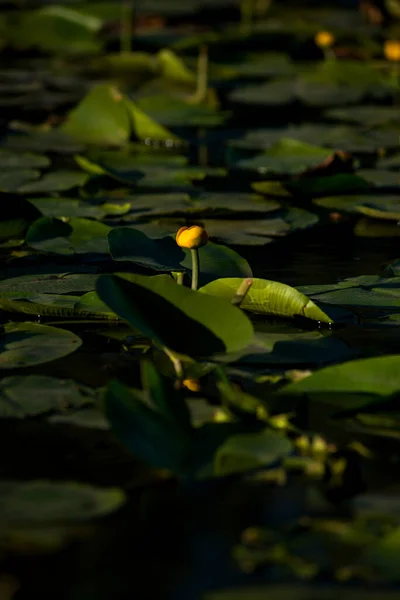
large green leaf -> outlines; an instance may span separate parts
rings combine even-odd
[[[101,41],[95,36],[101,26],[101,20],[93,16],[85,16],[70,8],[59,6],[48,6],[32,11],[21,11],[17,19],[10,20],[5,31],[6,38],[18,47],[29,47],[33,46],[47,52],[53,52],[63,54],[95,53],[101,49]]]
[[[79,348],[82,342],[80,338],[72,332],[59,328],[33,323],[27,322],[25,323],[7,323],[4,327],[4,331],[0,337],[0,369],[8,369],[21,368],[40,364],[52,361],[67,355]]]
[[[342,364],[325,367],[300,382],[288,384],[278,394],[302,396],[308,396],[313,400],[333,405],[339,410],[358,408],[376,402],[400,391],[400,355],[389,355],[350,361]]]
[[[154,341],[158,345],[189,356],[207,356],[220,352],[233,351],[243,348],[252,340],[253,330],[251,323],[244,313],[224,300],[195,292],[183,286],[177,285],[169,276],[151,277],[136,275],[117,276],[101,275],[97,283],[97,292],[100,298],[115,312],[137,330]]]
[[[141,375],[143,390],[147,400],[152,408],[159,412],[159,414],[171,423],[171,427],[177,428],[178,436],[181,432],[186,433],[191,432],[190,414],[183,397],[178,393],[173,384],[172,380],[162,378],[154,366],[150,361],[144,360],[141,364]]]
[[[87,219],[79,218],[73,218],[62,220],[52,217],[42,217],[33,223],[28,230],[26,237],[26,241],[28,245],[37,250],[54,254],[70,255],[92,253],[108,254],[108,248],[107,235],[111,228],[101,223]]]
[[[266,314],[284,317],[291,317],[300,316],[304,317],[325,323],[331,323],[332,319],[319,308],[306,296],[290,286],[277,282],[255,278],[248,292],[241,305],[242,309],[259,314]],[[201,288],[199,291],[208,294],[215,295],[230,301],[232,300],[241,282],[240,278],[223,278],[212,282]]]
[[[78,384],[72,380],[62,379],[41,375],[28,375],[26,376],[15,376],[5,377],[0,384],[0,418],[22,419],[26,417],[35,417],[43,414],[57,412],[64,412],[71,408],[78,408],[93,404],[96,397],[96,392],[90,388]]]
[[[105,408],[107,417],[110,421],[116,434],[132,454],[152,467],[167,469],[180,475],[184,474],[186,470],[186,464],[190,440],[190,436],[183,431],[177,432],[176,427],[171,424],[171,420],[158,412],[153,410],[146,404],[144,395],[140,390],[130,389],[114,379],[108,386],[105,397]]]
[[[117,488],[100,489],[81,483],[60,483],[45,481],[32,481],[24,482],[2,481],[0,485],[0,522],[3,527],[28,526],[61,525],[77,523],[109,514],[122,506],[125,502],[125,494]]]
[[[142,140],[151,139],[169,141],[178,141],[179,138],[144,112],[137,104],[128,99],[124,99],[124,103],[130,117],[133,131],[137,139]]]
[[[131,121],[122,94],[113,86],[106,84],[101,84],[93,88],[85,97],[78,106],[69,113],[66,121],[61,128],[63,132],[84,143],[115,146],[120,146],[126,143],[130,137],[131,127]]]
[[[274,466],[278,465],[280,460],[291,453],[293,449],[292,443],[287,437],[280,433],[266,429],[262,432],[249,434],[241,434],[230,437],[217,451],[214,460],[214,467],[216,476],[226,476],[235,473],[242,473],[256,468]]]
[[[110,252],[114,260],[131,261],[137,264],[160,271],[175,271],[184,270],[180,263],[184,260],[185,256],[183,250],[178,246],[173,238],[169,236],[158,239],[153,239],[137,229],[125,227],[112,229],[109,233],[108,237]]]

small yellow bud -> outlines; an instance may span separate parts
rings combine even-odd
[[[323,49],[332,47],[335,41],[333,34],[328,31],[320,31],[315,35],[314,40],[317,45],[321,48]]]
[[[394,40],[387,40],[384,44],[384,54],[386,59],[390,61],[396,62],[400,61],[400,41]]]
[[[183,385],[189,390],[193,392],[199,392],[201,388],[200,384],[198,380],[188,378],[188,379],[183,380]]]
[[[198,248],[203,246],[207,244],[208,240],[208,235],[202,227],[195,225],[188,227],[185,226],[180,228],[176,235],[176,242],[180,247],[190,249]]]

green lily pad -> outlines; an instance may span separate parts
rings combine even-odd
[[[351,152],[374,152],[377,148],[377,144],[372,141],[364,132],[354,127],[342,125],[333,125],[320,123],[291,125],[284,127],[270,129],[254,129],[250,130],[241,138],[237,140],[232,140],[229,145],[237,151],[243,150],[264,150],[269,148],[282,138],[290,138],[307,144]]]
[[[78,408],[92,404],[96,398],[96,394],[91,388],[83,386],[71,380],[61,379],[40,375],[29,375],[25,376],[15,376],[5,377],[0,383],[0,418],[22,419],[28,417],[34,417],[47,413],[64,412],[71,408]]]
[[[105,398],[105,408],[107,417],[111,423],[116,434],[124,443],[131,453],[153,467],[167,469],[178,474],[183,475],[187,469],[187,461],[190,444],[190,436],[187,431],[177,428],[175,424],[171,423],[171,418],[166,419],[159,411],[152,409],[146,401],[146,396],[139,390],[129,388],[114,380],[109,383]],[[149,397],[150,403],[152,403],[152,396]]]
[[[20,482],[4,481],[0,483],[1,496],[0,503],[0,523],[8,528],[26,526],[63,525],[77,523],[106,515],[119,509],[125,502],[125,494],[117,488],[100,489],[81,483],[60,483],[34,480],[26,482]]]
[[[47,418],[48,422],[61,425],[69,425],[77,427],[107,431],[111,428],[110,424],[104,415],[99,409],[93,408],[85,408],[80,410],[70,411],[66,414],[56,414]]]
[[[241,363],[259,365],[298,366],[321,366],[326,363],[353,358],[356,352],[341,340],[332,336],[325,336],[317,331],[303,333],[299,332],[293,333],[256,332],[252,343],[238,354],[229,356],[230,363],[237,360]]]
[[[93,290],[97,279],[97,275],[89,273],[69,273],[56,272],[50,273],[16,276],[0,279],[0,295],[10,292],[18,294],[19,293],[30,294],[41,293],[64,294],[75,292],[80,292]]]
[[[291,454],[293,450],[292,443],[287,437],[280,433],[269,430],[265,430],[259,433],[235,435],[229,438],[218,450],[214,459],[214,471],[217,476],[226,476],[236,473],[242,473],[256,468],[277,466],[283,458]]]
[[[131,121],[124,102],[124,98],[117,88],[106,84],[102,84],[93,88],[85,97],[77,107],[70,112],[65,123],[61,127],[62,132],[84,143],[115,146],[121,146],[128,141],[131,131]]]
[[[400,189],[400,174],[390,170],[378,169],[362,169],[358,171],[358,175],[367,181],[371,183],[376,186],[391,187],[396,187],[396,186]]]
[[[102,205],[94,205],[84,201],[71,198],[55,198],[46,197],[42,198],[29,198],[27,199],[31,204],[37,208],[44,217],[55,217],[59,218],[68,217],[76,217],[91,218],[101,220],[107,213],[106,209],[104,209]]]
[[[381,400],[399,392],[400,388],[400,355],[388,355],[351,361],[345,363],[326,367],[299,382],[289,384],[280,389],[279,394],[304,395],[310,396],[313,400],[332,403],[336,405],[338,410],[358,408],[371,403]],[[349,394],[354,394],[354,401],[350,404]]]
[[[318,223],[319,217],[314,213],[298,208],[293,207],[273,214],[267,219],[260,218],[259,220],[252,219],[240,220],[214,219],[202,219],[202,223],[211,237],[228,244],[255,246],[264,245],[271,242],[276,238],[283,237],[297,230],[305,229]]]
[[[4,149],[0,149],[0,162],[1,168],[5,170],[12,169],[36,169],[45,168],[50,165],[50,161],[44,154],[24,153],[19,153]]]
[[[241,169],[256,171],[261,174],[267,174],[276,177],[284,175],[297,175],[302,173],[308,169],[319,164],[331,156],[331,151],[317,146],[313,146],[290,138],[284,138],[274,144],[263,154],[258,155],[252,158],[240,160],[235,166]]]
[[[137,99],[137,106],[143,110],[155,120],[168,127],[186,127],[190,126],[205,127],[212,127],[220,125],[224,123],[229,114],[217,111],[203,104],[188,103],[183,100],[168,95],[160,94],[156,95],[147,95]],[[153,136],[157,139],[164,139],[156,136]]]
[[[241,305],[242,309],[258,314],[266,314],[292,318],[295,316],[301,316],[321,322],[326,323],[332,323],[332,319],[320,309],[306,296],[294,288],[281,283],[255,278]],[[215,295],[230,301],[232,300],[236,293],[242,280],[237,278],[223,278],[210,283],[200,289],[202,293]]]
[[[40,175],[40,171],[32,169],[15,169],[7,171],[8,170],[0,172],[0,192],[18,192],[23,185],[28,185],[35,180],[39,179]]]
[[[208,356],[216,353],[240,349],[250,342],[253,334],[252,324],[243,313],[225,300],[197,293],[183,286],[177,285],[169,276],[151,277],[136,275],[121,277],[102,275],[98,280],[96,289],[100,298],[117,314],[145,336],[150,338],[158,345],[189,356]],[[162,315],[162,319],[154,320],[155,314]]]
[[[225,63],[223,65],[219,65],[215,72],[225,79],[251,78],[252,79],[259,78],[264,79],[272,77],[286,77],[295,74],[295,67],[293,63],[290,59],[287,54],[276,52],[266,52],[264,53],[250,53],[244,56],[244,59],[241,61]]]
[[[45,130],[25,132],[23,133],[19,132],[6,137],[2,145],[15,152],[52,152],[63,155],[75,154],[83,151],[86,147],[75,138],[59,130]]]
[[[4,327],[4,332],[0,339],[0,369],[11,369],[37,365],[55,360],[74,352],[82,343],[80,338],[76,335],[68,331],[54,327],[26,322],[28,323],[7,323]]]
[[[28,245],[37,250],[54,254],[68,255],[92,253],[101,254],[108,254],[108,246],[107,235],[111,228],[101,223],[87,219],[79,218],[71,218],[66,221],[57,219],[53,217],[42,217],[33,223],[27,232],[26,241]]]
[[[396,123],[400,122],[400,117],[399,112],[396,107],[373,105],[359,105],[347,107],[331,109],[325,112],[325,116],[331,119],[334,119],[340,122],[356,123],[365,126],[373,127],[394,122]]]
[[[87,175],[79,171],[65,170],[58,170],[47,173],[38,180],[23,184],[18,187],[18,192],[24,194],[28,194],[52,192],[61,192],[69,190],[76,187],[82,187],[88,179]]]
[[[12,292],[0,294],[0,308],[7,312],[16,312],[31,315],[50,316],[63,318],[94,319],[116,319],[116,314],[109,310],[107,306],[99,300],[95,292],[89,292],[81,296],[73,296],[65,294],[37,293],[32,294]]]
[[[101,21],[93,16],[85,16],[73,9],[61,6],[48,6],[32,11],[21,12],[16,21],[10,20],[5,31],[6,38],[17,46],[22,46],[26,48],[35,47],[44,51],[65,54],[95,53],[99,51],[102,45],[96,34],[101,26]]]
[[[114,260],[129,261],[159,271],[191,271],[192,264],[190,250],[183,249],[177,246],[174,238],[170,235],[160,238],[152,238],[137,228],[120,227],[112,230],[108,236],[111,254]],[[199,282],[205,283],[219,277],[222,273],[237,276],[247,277],[252,275],[248,262],[233,250],[224,246],[209,242],[206,246],[199,249],[200,271]]]
[[[381,278],[377,276],[371,276],[367,278],[348,278],[336,284],[328,284],[321,286],[299,286],[299,290],[316,300],[329,304],[336,304],[348,306],[357,306],[384,309],[400,307],[400,277],[386,278]]]
[[[314,204],[330,209],[341,211],[348,213],[359,213],[374,217],[380,218],[399,219],[396,215],[400,210],[400,206],[399,197],[394,195],[374,194],[367,195],[361,194],[353,194],[355,195],[333,196],[324,197],[313,200]]]

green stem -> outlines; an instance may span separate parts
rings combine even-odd
[[[183,285],[184,277],[184,272],[178,272],[176,281],[178,285]]]
[[[192,265],[192,282],[191,289],[195,291],[197,291],[198,287],[199,273],[199,255],[198,248],[193,248],[195,249],[191,249]]]
[[[231,303],[235,306],[239,307],[243,301],[253,283],[253,279],[247,278],[249,279],[244,279],[239,286],[234,297],[232,299]]]
[[[177,378],[180,382],[183,378],[183,368],[181,359],[176,356],[175,355],[169,348],[165,347],[163,347],[163,349],[165,353],[171,361],[173,365]]]
[[[247,33],[251,30],[253,20],[254,4],[254,0],[241,0],[240,4],[241,20],[241,26],[244,32]]]
[[[197,78],[196,89],[194,93],[187,98],[187,101],[192,104],[200,104],[205,101],[207,97],[208,87],[208,47],[204,45],[199,48],[198,62],[197,65]]]
[[[121,0],[121,11],[120,34],[120,49],[121,53],[130,53],[132,50],[132,32],[133,10],[133,0]]]

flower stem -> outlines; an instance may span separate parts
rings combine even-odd
[[[207,97],[208,87],[208,48],[206,45],[202,45],[199,49],[198,61],[197,66],[197,75],[196,88],[195,92],[188,97],[187,101],[192,104],[200,104],[205,101]]]
[[[254,281],[250,278],[246,279],[244,279],[239,286],[234,297],[232,299],[231,303],[235,306],[239,307],[243,301]]]
[[[199,255],[198,248],[195,248],[190,250],[191,251],[192,263],[192,282],[191,289],[195,291],[197,291],[198,287],[199,273]]]
[[[122,0],[121,5],[120,37],[120,53],[130,53],[132,49],[132,32],[133,10],[133,0]]]
[[[183,285],[184,276],[184,272],[178,272],[176,278],[177,276],[176,281],[178,285]]]
[[[183,378],[183,370],[182,363],[181,359],[176,356],[175,355],[169,348],[165,347],[163,347],[163,349],[165,353],[171,361],[175,371],[178,380],[181,381]]]

